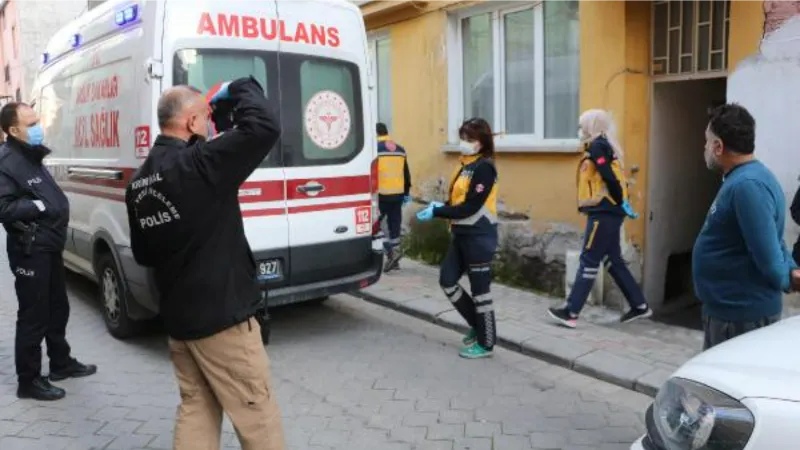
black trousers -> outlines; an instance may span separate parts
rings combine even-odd
[[[781,314],[764,317],[758,320],[749,322],[729,322],[714,318],[704,315],[703,319],[704,333],[704,343],[703,350],[706,350],[734,338],[758,329],[766,327],[778,322],[781,318]]]
[[[15,278],[15,288],[19,305],[16,327],[15,350],[15,362],[18,379],[20,383],[28,382],[41,375],[41,363],[42,357],[41,342],[45,339],[51,371],[66,367],[70,362],[71,350],[65,336],[70,309],[66,292],[65,271],[61,254],[54,252],[36,252],[27,256],[17,251],[9,250],[8,254],[10,266]]]
[[[498,239],[496,233],[483,235],[454,235],[440,269],[440,285],[443,290],[456,309],[470,326],[476,331],[478,343],[487,350],[491,350],[496,342],[496,326],[493,301],[491,294],[492,268],[492,263],[497,246]],[[458,283],[465,272],[470,283],[471,296]]]
[[[620,235],[624,217],[612,214],[591,214],[588,218],[584,239],[583,247],[580,257],[580,263],[573,286],[567,301],[569,310],[574,314],[579,314],[584,306],[593,286],[599,271],[600,264],[604,262],[607,270],[624,295],[631,308],[637,308],[646,303],[642,290],[636,282],[622,257]]]
[[[385,239],[384,244],[385,249],[389,251],[400,245],[401,241],[402,213],[403,202],[395,200],[381,200],[379,203],[379,207],[380,215],[386,218],[389,234],[388,239]]]

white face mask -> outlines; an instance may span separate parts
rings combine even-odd
[[[462,154],[466,156],[471,156],[477,154],[479,151],[479,145],[477,142],[471,143],[462,140],[459,144],[459,148]]]

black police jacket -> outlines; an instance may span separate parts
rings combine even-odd
[[[6,142],[0,148],[0,219],[7,233],[7,251],[20,251],[24,249],[23,232],[12,224],[18,221],[27,224],[36,223],[37,227],[31,249],[33,251],[62,252],[65,246],[69,216],[69,200],[41,161],[52,151],[43,146],[33,146],[9,136]],[[46,209],[42,212],[33,201],[40,200]]]
[[[229,87],[233,108],[233,128],[207,141],[201,138],[193,138],[188,142],[162,135],[158,136],[147,158],[132,179],[126,190],[126,200],[130,229],[132,253],[139,264],[151,268],[160,297],[160,310],[167,332],[175,340],[190,340],[208,337],[253,317],[261,303],[260,289],[256,280],[255,260],[245,236],[238,196],[239,187],[267,155],[279,137],[279,123],[260,86],[253,78],[235,80]]]

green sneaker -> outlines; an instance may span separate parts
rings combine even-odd
[[[459,355],[464,358],[471,359],[476,359],[490,357],[493,355],[493,351],[485,349],[476,342],[464,348],[460,351]]]
[[[471,328],[467,333],[462,339],[462,343],[466,346],[470,346],[471,345],[477,341],[477,333],[475,329]]]

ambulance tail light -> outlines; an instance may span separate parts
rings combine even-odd
[[[373,237],[378,238],[381,232],[378,202],[378,157],[372,160],[370,171],[371,186],[372,220],[373,218],[372,233]]]

